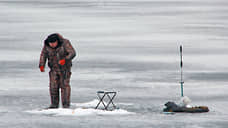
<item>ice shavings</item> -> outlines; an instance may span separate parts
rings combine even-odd
[[[26,111],[25,112],[33,114],[50,115],[59,116],[81,116],[98,115],[125,115],[136,114],[132,112],[128,112],[127,110],[121,109],[115,109],[111,111],[104,110],[100,109],[95,109],[95,107],[98,103],[99,101],[98,99],[94,99],[94,100],[88,102],[82,103],[71,103],[72,108],[73,107],[77,107],[78,108],[70,109],[59,108],[57,109],[38,109]],[[133,104],[127,103],[117,103],[117,105],[131,105]],[[106,102],[103,103],[107,104]]]
[[[71,103],[71,105],[79,107],[94,107],[98,104],[99,100],[95,99],[94,100],[84,103]]]
[[[80,107],[85,108],[95,108],[95,107],[99,102],[99,100],[98,99],[94,99],[94,100],[88,102],[82,103],[71,103],[72,106]],[[134,104],[130,103],[115,103],[118,107],[118,105],[125,106],[131,106]],[[104,101],[105,105],[106,104],[108,103]]]
[[[109,111],[97,109],[90,108],[88,109],[79,108],[73,109],[68,109],[61,108],[57,109],[49,109],[37,110],[25,111],[32,114],[52,115],[55,116],[82,116],[99,115],[127,115],[134,114],[133,112],[129,112],[125,110],[121,109],[117,109],[112,111]]]

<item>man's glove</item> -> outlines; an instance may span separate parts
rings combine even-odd
[[[40,66],[40,70],[41,72],[45,72],[44,67],[45,66]]]
[[[64,66],[66,62],[65,59],[63,59],[59,61],[59,64],[63,66],[63,64]]]

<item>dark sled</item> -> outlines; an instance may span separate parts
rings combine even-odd
[[[207,106],[201,106],[193,107],[187,108],[189,107],[183,107],[179,106],[173,102],[168,102],[164,105],[167,107],[163,109],[163,112],[172,112],[187,113],[198,113],[209,112],[209,110]]]

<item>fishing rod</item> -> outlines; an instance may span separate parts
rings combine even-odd
[[[183,86],[184,82],[183,77],[183,52],[182,45],[180,45],[180,61],[181,75],[181,82],[180,80],[181,88],[181,96],[183,97],[184,96],[183,91]]]

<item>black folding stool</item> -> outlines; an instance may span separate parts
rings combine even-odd
[[[102,103],[104,107],[105,110],[108,110],[109,105],[112,104],[114,109],[116,109],[116,107],[114,103],[113,102],[114,97],[115,99],[116,93],[117,92],[111,91],[99,91],[98,90],[97,95],[99,99],[99,102],[95,108],[96,110],[99,106],[101,102]],[[107,96],[109,100],[107,104],[107,106],[104,102],[105,95],[106,96]]]

